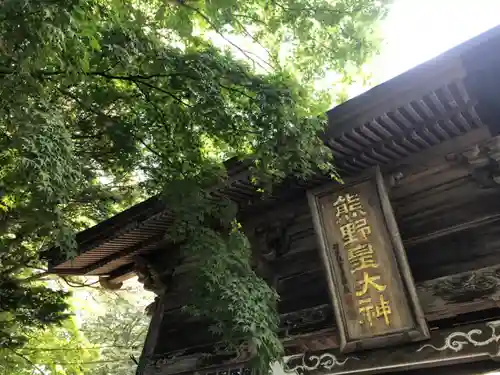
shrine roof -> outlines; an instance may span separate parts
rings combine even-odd
[[[500,96],[500,27],[496,27],[358,96],[328,111],[328,125],[324,135],[325,142],[334,154],[337,165],[344,174],[356,174],[375,165],[387,165],[452,139],[488,125],[493,133],[498,132],[494,125],[500,126],[500,106],[495,103],[495,98]],[[97,275],[118,278],[131,272],[134,257],[138,254],[148,252],[165,245],[163,234],[172,221],[165,204],[157,198],[153,197],[77,235],[79,256],[71,260],[64,260],[55,248],[48,252],[49,268],[53,273],[72,275]],[[231,182],[219,190],[243,207],[258,196],[248,180],[247,169],[244,163],[231,161],[227,163]],[[284,189],[290,191],[303,189],[307,184],[294,182],[287,185]],[[277,189],[278,194],[284,194],[282,189]]]

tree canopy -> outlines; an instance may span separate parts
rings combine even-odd
[[[100,363],[99,359],[99,352],[90,347],[89,343],[80,331],[73,318],[64,320],[60,326],[36,329],[31,331],[29,338],[23,347],[0,347],[0,373],[11,375],[43,375],[47,374],[54,375],[81,375],[88,374],[87,369],[90,364]]]
[[[152,300],[151,293],[145,293],[141,286],[138,282],[134,287],[129,286],[119,291],[113,292],[84,288],[84,292],[89,292],[90,297],[100,309],[87,309],[82,321],[81,331],[92,346],[99,349],[100,358],[87,366],[88,373],[99,375],[135,375],[136,368],[147,333],[150,318],[145,312],[146,307]]]
[[[209,187],[225,183],[227,172],[222,161],[231,157],[252,160],[253,182],[260,189],[291,175],[303,179],[317,172],[336,174],[330,155],[317,134],[325,127],[321,114],[331,102],[330,96],[314,91],[314,83],[329,69],[347,77],[376,51],[376,23],[385,14],[385,0],[271,0],[267,1],[111,0],[4,0],[0,5],[0,294],[0,298],[0,340],[9,340],[9,348],[20,348],[30,339],[25,330],[62,322],[67,311],[64,292],[53,291],[38,280],[43,264],[39,257],[41,249],[54,244],[70,255],[75,253],[74,233],[109,216],[143,197],[161,193],[168,200],[177,221],[168,236],[173,240],[186,239],[183,252],[201,259],[195,271],[195,286],[189,312],[210,318],[214,322],[213,331],[229,342],[249,341],[255,350],[258,363],[263,369],[282,355],[282,348],[277,335],[276,293],[251,270],[249,244],[235,218],[237,209],[229,200],[212,200]],[[219,223],[218,230],[213,229],[214,218]]]
[[[145,314],[145,309],[152,299],[151,293],[143,291],[139,283],[127,283],[126,287],[118,291],[107,291],[88,282],[84,284],[72,284],[72,288],[63,281],[52,278],[51,285],[61,284],[59,289],[69,289],[74,292],[69,302],[73,308],[78,310],[78,315],[66,320],[59,326],[51,326],[46,329],[35,329],[30,331],[28,340],[23,346],[13,347],[0,346],[0,374],[11,375],[82,375],[86,374],[109,375],[135,375],[136,366],[146,335],[150,317]]]

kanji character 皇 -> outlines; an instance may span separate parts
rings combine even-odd
[[[351,274],[361,270],[369,268],[378,268],[378,264],[375,259],[372,245],[367,243],[368,244],[362,244],[356,245],[347,249],[348,253],[348,258],[351,268]]]

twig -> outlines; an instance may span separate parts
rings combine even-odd
[[[271,57],[271,53],[269,51],[256,37],[251,34],[239,20],[235,17],[234,19],[242,29],[245,34],[249,37],[263,49],[265,50],[269,57]],[[265,62],[270,66],[273,68],[274,68],[271,64],[262,59]]]
[[[19,349],[27,352],[34,351],[41,351],[39,352],[46,351],[48,352],[53,351],[70,351],[93,350],[100,350],[109,348],[126,349],[135,350],[141,347],[138,345],[102,345],[104,346],[90,347],[72,347],[56,348],[34,347],[24,347]]]
[[[248,58],[258,65],[267,72],[270,71],[257,61],[250,56],[248,52],[243,49],[235,43],[225,37],[210,19],[208,16],[207,16],[197,8],[190,5],[186,4],[186,2],[180,0],[176,0],[178,4],[187,8],[193,11],[202,17],[220,36],[227,42],[236,48]]]
[[[248,19],[256,23],[259,23],[266,26],[268,25],[263,21],[261,19],[255,18],[245,14],[236,13],[232,13],[233,16],[236,17],[247,19]]]
[[[98,76],[100,76],[104,78],[122,80],[126,80],[133,81],[139,79],[145,79],[171,77],[181,76],[184,74],[180,73],[176,73],[164,74],[159,73],[155,74],[149,74],[143,75],[139,74],[131,75],[115,75],[109,74],[105,72],[89,72],[91,73],[87,73],[87,75]]]
[[[160,87],[154,85],[148,82],[142,81],[142,79],[148,79],[156,77],[162,77],[173,76],[172,74],[166,75],[140,75],[120,76],[112,75],[100,72],[96,72],[92,75],[97,75],[107,79],[120,80],[127,81],[135,83],[139,83],[151,88],[155,89],[161,92],[166,94],[178,102],[186,106],[193,107],[193,106],[185,102],[180,98],[176,96],[170,92]],[[181,73],[177,75],[182,75]]]
[[[311,7],[306,6],[302,7],[294,8],[284,6],[283,4],[277,1],[273,1],[272,4],[276,5],[280,8],[285,11],[295,11],[300,12],[309,11],[314,13],[318,11],[322,11],[330,13],[341,13],[337,10],[336,10],[332,7],[333,8],[325,7],[315,7],[317,6]]]
[[[99,283],[99,280],[92,282],[88,284],[85,283],[71,282],[63,276],[59,275],[60,278],[69,286],[73,288],[77,288],[92,287],[98,283]],[[95,287],[93,288],[96,289],[101,289],[97,287]]]
[[[28,363],[41,374],[44,375],[46,375],[44,371],[40,368],[27,357],[24,355],[15,351],[16,350],[10,349],[9,350],[11,351],[16,355],[23,359],[24,360]]]
[[[47,271],[41,273],[33,275],[25,279],[19,280],[20,283],[27,283],[33,281],[38,280],[44,277],[49,275],[50,273]]]
[[[166,132],[169,133],[169,130],[166,125],[168,121],[166,119],[164,113],[157,105],[157,104],[152,101],[150,96],[148,92],[142,88],[139,84],[136,83],[136,86],[138,89],[142,94],[147,103],[148,103],[153,106],[153,107],[160,118],[162,122],[163,127]]]
[[[147,149],[152,153],[158,157],[159,159],[163,159],[162,155],[157,151],[155,150],[142,139],[142,138],[135,135],[133,135],[135,139],[136,139]]]
[[[238,93],[252,100],[255,100],[255,97],[253,97],[238,89],[231,87],[229,87],[219,83],[219,86],[227,90],[233,91]]]
[[[181,99],[174,95],[168,91],[164,89],[151,84],[148,82],[143,81],[139,80],[137,80],[134,82],[142,84],[150,88],[156,89],[157,90],[161,92],[166,94],[181,104],[193,108],[193,105],[190,104],[185,102]]]

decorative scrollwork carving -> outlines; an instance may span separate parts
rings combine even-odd
[[[276,222],[263,224],[255,228],[255,232],[253,236],[254,241],[264,259],[268,261],[274,260],[278,256],[288,251],[290,244],[290,239],[288,233],[288,229],[294,220],[294,216],[284,218]]]
[[[476,145],[462,153],[458,158],[460,160],[470,168],[472,175],[481,186],[485,188],[498,187],[500,184],[500,137],[496,136],[485,143],[480,145]]]
[[[333,313],[332,309],[330,305],[325,304],[311,308],[306,309],[290,313],[284,314],[281,317],[281,325],[285,332],[285,336],[288,336],[289,331],[292,330],[314,325],[332,320],[333,322]]]
[[[488,322],[485,325],[491,330],[489,337],[484,335],[486,334],[481,328],[472,329],[466,332],[457,331],[450,334],[445,338],[443,345],[438,347],[431,344],[426,344],[417,349],[417,353],[427,348],[442,352],[443,351],[450,350],[454,352],[459,352],[469,345],[476,347],[482,347],[487,346],[493,343],[498,343],[500,339],[500,334],[497,334],[496,330],[500,325],[500,320]],[[489,354],[493,357],[498,357],[500,353],[497,345],[495,353]],[[482,335],[483,339],[480,339]]]
[[[493,294],[500,286],[500,267],[484,270],[480,270],[470,273],[461,274],[440,280],[432,285],[432,293],[437,296],[448,302],[457,303],[464,302],[487,296]]]
[[[302,375],[308,372],[318,370],[330,370],[336,367],[342,367],[349,360],[356,360],[359,358],[353,357],[346,357],[341,360],[334,354],[329,352],[318,355],[299,354],[288,357],[284,364],[284,369],[286,373],[296,372],[300,375]]]
[[[197,349],[176,351],[160,354],[150,357],[147,364],[149,368],[148,374],[155,375],[161,375],[177,373],[187,371],[192,371],[209,366],[225,366],[248,361],[255,355],[255,350],[245,342],[241,342],[241,344],[235,347],[222,343],[217,344],[210,348],[198,351]]]
[[[139,255],[134,258],[134,264],[136,273],[138,277],[138,281],[144,285],[144,289],[151,291],[158,295],[162,295],[167,289],[167,285],[163,282],[161,273],[157,270],[153,262],[145,257]]]

